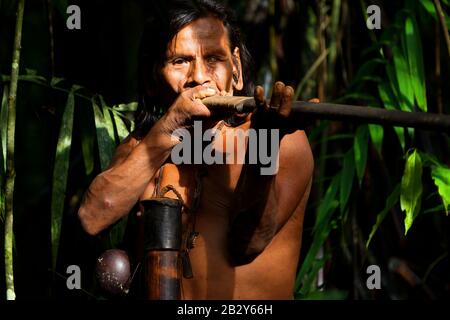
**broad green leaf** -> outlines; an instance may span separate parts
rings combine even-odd
[[[417,23],[414,17],[408,16],[405,20],[405,37],[406,49],[408,60],[412,86],[417,105],[422,111],[426,112],[427,110],[426,90],[425,81],[423,59],[422,48],[419,30]]]
[[[331,257],[331,254],[327,254],[326,256],[319,259],[316,258],[313,262],[313,264],[310,270],[310,271],[303,281],[301,291],[299,292],[299,296],[307,296],[314,288],[313,287],[313,283],[315,279],[317,274],[319,271]]]
[[[303,263],[297,276],[295,286],[295,292],[300,292],[301,294],[305,294],[305,291],[309,288],[303,288],[303,284],[308,280],[307,276],[315,266],[316,258],[318,252],[323,244],[327,238],[332,228],[330,221],[327,221],[327,223],[322,223],[316,231],[315,231],[312,243]],[[330,209],[331,214],[338,206],[338,201],[334,200]]]
[[[305,280],[305,277],[314,266],[317,254],[324,242],[327,238],[332,228],[331,221],[332,215],[336,208],[338,207],[339,203],[336,199],[337,192],[340,181],[340,174],[333,177],[333,179],[326,191],[324,198],[319,207],[318,210],[314,231],[313,241],[297,276],[295,286],[295,292],[299,291],[300,287]]]
[[[401,109],[400,105],[401,101],[399,100],[401,95],[399,87],[396,73],[395,69],[392,64],[388,64],[387,66],[386,64],[386,70],[389,80],[389,84],[386,84],[386,88],[385,88],[387,92],[391,93],[391,105],[393,109]]]
[[[56,266],[59,245],[62,219],[63,215],[68,173],[69,169],[70,153],[72,141],[74,107],[75,103],[74,93],[74,89],[72,88],[68,96],[61,122],[61,126],[58,139],[53,174],[51,209],[51,232],[52,254],[52,262],[53,270],[55,270]]]
[[[124,104],[120,104],[118,105],[113,107],[114,110],[124,112],[133,112],[137,110],[138,104],[137,102],[130,102],[132,103]]]
[[[354,139],[354,146],[353,144],[355,164],[359,185],[361,185],[363,179],[366,166],[367,159],[368,145],[369,141],[368,140],[369,136],[368,132],[368,128],[365,124],[357,128]]]
[[[340,186],[339,190],[340,194],[340,210],[341,214],[343,213],[349,198],[352,189],[355,171],[354,160],[353,148],[351,148],[346,154],[343,160],[343,167],[340,182]]]
[[[394,189],[392,193],[389,196],[386,201],[385,208],[377,215],[376,222],[372,228],[371,232],[368,239],[366,243],[366,247],[367,249],[374,235],[380,226],[389,211],[399,200],[400,192],[400,184],[398,184]]]
[[[100,95],[99,97],[101,104],[102,109],[105,122],[105,126],[107,130],[109,136],[111,140],[115,142],[114,127],[112,117],[108,107],[105,102],[102,96]]]
[[[382,157],[382,147],[384,134],[384,130],[382,126],[373,124],[368,124],[371,141],[373,142],[373,143],[380,157]]]
[[[129,134],[129,132],[123,120],[119,114],[113,110],[113,114],[116,130],[117,128],[117,134],[119,138],[119,143],[123,141]]]
[[[81,135],[82,151],[85,168],[86,174],[88,176],[93,172],[94,168],[94,138],[93,134],[90,133],[86,126],[82,126],[81,131]]]
[[[396,110],[394,98],[390,89],[386,84],[380,84],[378,87],[379,94],[381,99],[382,99],[385,109],[390,110]],[[405,151],[405,141],[404,128],[398,127],[394,127],[394,129],[396,133],[403,151]]]
[[[105,170],[111,161],[114,150],[115,145],[114,138],[109,133],[110,129],[107,128],[111,122],[110,117],[108,110],[103,110],[104,114],[93,98],[92,103],[94,114],[98,147],[100,161],[101,171]],[[105,118],[109,118],[109,121],[105,119]]]
[[[438,189],[439,194],[442,199],[447,216],[450,211],[450,168],[442,166],[431,166],[431,175],[434,182]]]
[[[335,175],[330,183],[329,187],[328,187],[322,200],[317,211],[317,215],[314,227],[315,231],[324,221],[328,221],[330,215],[330,211],[333,206],[333,202],[336,201],[337,203],[337,192],[339,188],[341,177],[341,172],[340,174]]]
[[[422,161],[419,153],[415,150],[407,156],[404,173],[401,182],[401,191],[400,200],[401,210],[406,212],[406,216],[404,221],[405,227],[405,236],[420,211],[422,195]]]
[[[399,94],[397,97],[400,102],[400,109],[404,111],[413,111],[414,97],[414,92],[409,71],[409,67],[408,62],[405,55],[399,46],[395,46],[393,49],[393,55],[396,77],[398,82]]]
[[[2,165],[4,167],[2,168],[3,172],[6,172],[7,147],[7,130],[8,108],[8,100],[9,90],[7,85],[5,85],[3,89],[3,94],[0,113],[0,127],[1,149],[2,155],[4,162]]]

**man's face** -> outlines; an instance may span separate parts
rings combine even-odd
[[[210,17],[196,20],[186,26],[178,32],[168,45],[165,62],[161,70],[162,76],[166,82],[161,93],[165,101],[170,102],[180,93],[188,89],[199,85],[203,85],[214,89],[223,94],[232,95],[234,90],[241,90],[243,85],[242,82],[241,63],[238,48],[230,49],[228,32],[221,21],[215,18]]]

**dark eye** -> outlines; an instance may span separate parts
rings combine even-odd
[[[219,61],[219,58],[215,56],[210,56],[212,57],[208,57],[207,60],[209,63],[214,63]]]
[[[179,65],[187,62],[188,61],[184,58],[177,58],[173,60],[172,63],[176,65]]]

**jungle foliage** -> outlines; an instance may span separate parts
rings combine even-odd
[[[12,64],[17,9],[20,0],[0,0],[0,214],[2,257],[0,267],[0,297],[4,299],[12,293],[19,298],[33,297],[99,299],[92,273],[95,259],[104,249],[120,246],[127,221],[123,219],[97,239],[83,234],[76,216],[83,192],[95,176],[108,165],[115,147],[133,128],[133,112],[136,108],[136,59],[140,32],[146,16],[164,2],[136,0],[111,2],[103,0],[57,0],[25,1],[22,40],[15,111],[11,109]],[[425,299],[448,298],[450,285],[449,243],[450,227],[450,139],[447,133],[406,128],[323,121],[305,128],[315,157],[314,183],[306,212],[301,255],[294,294],[297,299]],[[228,0],[239,16],[247,43],[254,58],[256,83],[269,88],[274,81],[280,79],[296,88],[296,98],[302,100],[317,97],[322,101],[370,106],[392,110],[414,111],[450,114],[450,97],[445,85],[450,79],[450,0],[359,1],[349,0],[260,0],[250,1]],[[83,290],[76,292],[65,289],[66,267],[76,263],[83,271]],[[68,4],[79,4],[82,14],[82,30],[67,30]],[[370,290],[366,288],[367,266],[380,265],[382,278],[381,290]],[[368,4],[377,4],[381,9],[381,30],[369,30],[366,26]],[[13,224],[7,225],[8,212],[14,217]]]

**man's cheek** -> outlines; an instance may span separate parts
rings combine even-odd
[[[214,74],[214,79],[216,83],[219,90],[220,91],[224,91],[231,92],[232,86],[232,74],[226,70],[224,69],[218,69]]]

